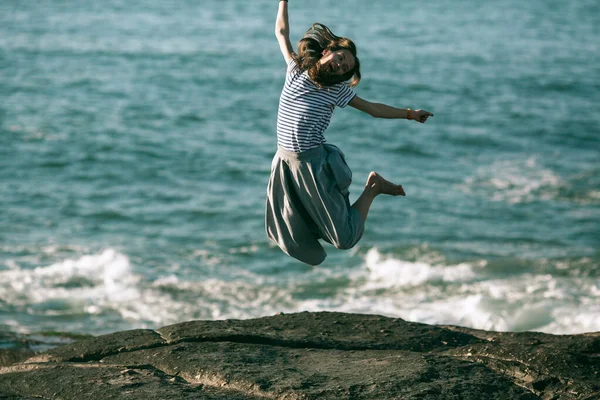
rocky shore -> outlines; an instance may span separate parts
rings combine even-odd
[[[365,399],[600,399],[600,332],[561,336],[538,333],[497,333],[452,326],[433,326],[380,316],[323,312],[319,313],[303,312],[248,320],[194,321],[164,327],[157,330],[133,330],[84,339],[35,354],[23,353],[24,360],[6,358],[0,372],[0,399],[145,399]]]

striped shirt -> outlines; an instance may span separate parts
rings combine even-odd
[[[287,70],[285,83],[280,98],[277,123],[277,145],[291,152],[302,152],[318,146],[326,141],[323,134],[330,122],[335,106],[344,107],[352,100],[355,95],[354,91],[343,82],[332,86],[319,88],[308,76],[306,72],[301,72],[294,60],[290,60]]]

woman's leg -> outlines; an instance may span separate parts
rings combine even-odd
[[[369,176],[363,192],[352,206],[353,208],[357,209],[365,222],[366,222],[369,210],[374,198],[381,194],[396,196],[400,195],[405,197],[405,193],[401,185],[397,185],[390,182],[383,178],[382,176],[375,172],[371,172]]]

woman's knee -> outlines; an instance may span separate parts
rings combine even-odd
[[[364,231],[364,222],[361,218],[357,211],[356,213],[351,214],[351,218],[349,218],[349,223],[342,229],[337,231],[335,236],[331,242],[336,248],[343,250],[347,250],[353,248],[358,242],[362,238]]]

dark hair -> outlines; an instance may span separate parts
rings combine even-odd
[[[330,29],[324,25],[319,23],[314,23],[307,31],[302,39],[298,43],[297,55],[293,56],[296,63],[302,71],[307,71],[310,78],[319,86],[332,86],[338,83],[347,82],[350,87],[356,86],[359,82],[361,78],[360,69],[360,65],[355,44],[350,39],[343,37],[339,37],[332,33]],[[342,75],[337,75],[333,74],[321,65],[319,61],[322,57],[325,50],[333,51],[344,50],[350,51],[354,57],[355,61],[354,67],[346,73]]]

